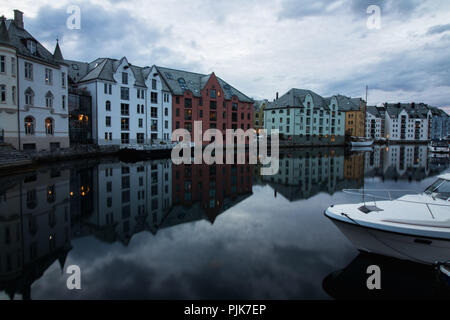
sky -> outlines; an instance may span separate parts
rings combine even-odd
[[[25,28],[52,52],[58,36],[64,58],[89,62],[99,57],[121,58],[125,55],[131,63],[140,66],[157,65],[208,74],[212,72],[254,99],[274,99],[277,91],[281,96],[291,88],[310,89],[323,96],[338,94],[365,98],[365,87],[368,86],[368,103],[372,105],[388,102],[422,102],[443,108],[450,113],[450,0],[440,0],[230,0],[222,1],[200,0],[153,0],[149,1],[99,0],[86,1],[46,0],[33,1],[25,0],[8,1],[0,0],[0,13],[11,19],[14,8],[23,11]],[[80,29],[68,29],[65,23],[72,13],[66,10],[73,5],[80,7]],[[380,7],[378,29],[368,28],[368,23],[378,16],[372,11],[366,12],[371,4]]]

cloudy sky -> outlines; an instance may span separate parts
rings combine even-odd
[[[12,18],[12,10],[16,8],[24,12],[25,27],[38,39],[53,51],[57,35],[60,39],[64,58],[91,61],[97,57],[128,58],[133,64],[144,66],[153,64],[205,73],[212,71],[251,97],[273,99],[276,92],[284,93],[292,87],[311,89],[324,96],[340,93],[354,97],[365,95],[365,85],[369,86],[368,104],[387,102],[423,102],[446,108],[450,113],[450,0],[248,0],[228,0],[224,1],[196,0],[183,1],[177,0],[126,1],[118,0],[68,1],[41,0],[37,2],[25,0],[12,1],[0,0],[1,14]],[[67,9],[71,5],[78,5],[81,11],[81,30],[71,30],[66,27]],[[378,5],[381,10],[380,29],[369,29],[366,24],[371,15],[366,12],[369,5]]]

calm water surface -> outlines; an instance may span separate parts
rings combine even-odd
[[[339,149],[318,148],[293,151],[281,155],[279,174],[274,176],[260,177],[257,165],[174,166],[169,159],[134,163],[123,163],[116,159],[70,163],[47,167],[0,180],[0,298],[63,299],[225,299],[324,299],[348,297],[364,297],[365,272],[368,265],[378,263],[385,272],[384,296],[435,296],[441,294],[432,270],[417,265],[360,254],[323,213],[330,204],[360,202],[361,198],[342,192],[344,188],[403,189],[421,191],[433,182],[436,175],[449,171],[449,160],[429,158],[426,146],[375,147],[373,152],[357,153]],[[81,270],[81,290],[68,290],[66,267],[77,264]]]

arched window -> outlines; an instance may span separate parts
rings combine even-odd
[[[34,101],[34,92],[29,86],[25,91],[25,104],[28,105],[33,105]]]
[[[111,111],[111,102],[108,100],[107,100],[105,105],[106,111]]]
[[[35,131],[35,122],[33,117],[29,116],[28,115],[25,119],[25,124],[24,122],[25,128],[25,134],[28,135],[33,135]]]
[[[52,93],[50,92],[52,91],[48,91],[46,95],[45,94],[46,103],[46,107],[51,108],[53,107],[53,99],[54,97]]]
[[[48,117],[45,121],[45,131],[47,135],[53,135],[54,133],[54,123],[53,119],[49,118]]]

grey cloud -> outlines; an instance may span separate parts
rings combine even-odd
[[[326,11],[326,8],[331,5],[336,4],[340,2],[339,0],[325,0],[319,1],[297,0],[284,0],[282,3],[282,7],[279,14],[279,18],[284,19],[301,19],[306,17],[317,16],[334,13],[335,10]]]
[[[445,24],[447,25],[437,25],[429,28],[427,35],[431,35],[445,33],[443,32],[450,31],[450,24]]]

